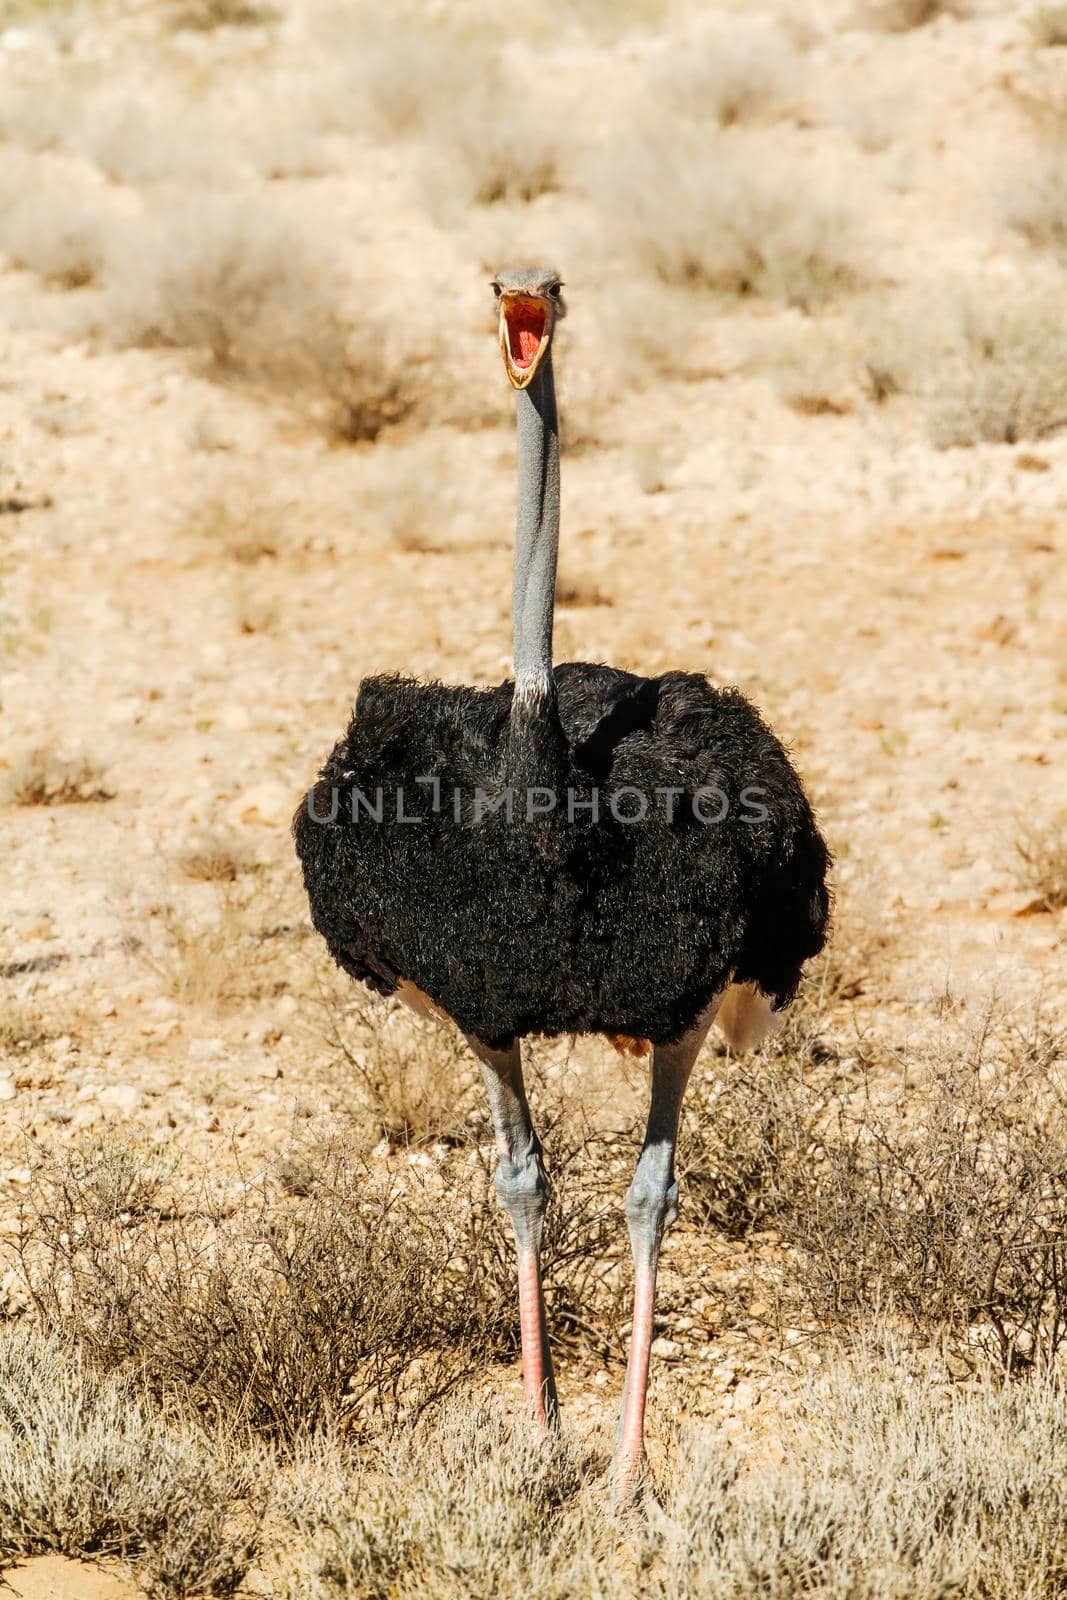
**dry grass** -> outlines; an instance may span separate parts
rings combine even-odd
[[[958,17],[966,15],[969,8],[960,0],[863,0],[857,11],[857,23],[869,29],[889,33],[904,33],[927,25],[943,16]]]
[[[325,1144],[294,1152],[279,1173],[220,1192],[204,1171],[184,1177],[147,1151],[96,1144],[40,1159],[25,1201],[21,1234],[7,1246],[19,1281],[43,1326],[79,1347],[100,1371],[136,1371],[156,1397],[182,1392],[203,1417],[291,1443],[335,1424],[360,1433],[418,1414],[492,1359],[515,1357],[517,1343],[513,1250],[507,1220],[489,1197],[489,1151],[466,1150],[425,1168],[410,1166],[398,1180],[384,1167]],[[623,1236],[617,1197],[588,1176],[601,1154],[592,1140],[556,1124],[545,1139],[557,1181],[545,1235],[545,1279],[554,1335],[602,1349],[614,1342]]]
[[[15,267],[31,270],[62,289],[75,289],[94,283],[103,276],[114,231],[104,197],[51,184],[35,160],[14,149],[5,155],[5,169],[0,179],[0,249]]]
[[[798,1087],[790,1144],[793,1178],[779,1170],[777,1182],[786,1191],[780,1224],[805,1261],[801,1289],[819,1319],[839,1324],[888,1310],[901,1315],[924,1336],[946,1341],[965,1362],[987,1355],[1000,1364],[1053,1359],[1067,1339],[1067,1087],[1064,1080],[1065,1035],[1040,1014],[1018,1019],[992,1008],[970,1029],[948,1017],[933,1056],[900,1061],[901,1090],[875,1093],[866,1069],[847,1093],[841,1086],[830,1096]]]
[[[1046,823],[1026,822],[1016,841],[1016,852],[1022,866],[1021,877],[1022,887],[1033,894],[1041,905],[1050,912],[1067,908],[1067,816],[1062,816]]]
[[[353,125],[390,140],[439,137],[472,88],[498,71],[495,52],[501,31],[501,20],[485,9],[480,16],[450,11],[431,13],[407,0],[385,12],[366,5],[354,10],[346,5],[327,6],[319,12],[319,40],[324,62],[319,110],[327,126],[348,131]]]
[[[195,835],[177,857],[177,863],[186,877],[203,882],[231,883],[255,868],[255,856],[247,841],[235,832],[220,830],[203,830]]]
[[[19,806],[53,806],[104,801],[114,798],[116,790],[110,783],[102,766],[88,753],[58,750],[50,747],[37,747],[23,753],[11,766],[4,781],[4,798]]]
[[[323,1040],[350,1074],[374,1138],[384,1138],[397,1147],[460,1140],[470,1134],[472,1113],[481,1113],[480,1084],[475,1064],[453,1025],[422,1019],[400,1003],[386,1009],[350,984],[342,997],[326,992],[321,997],[320,1015]]]
[[[1040,6],[1027,21],[1035,44],[1039,48],[1054,48],[1067,46],[1067,4],[1049,4]]]
[[[242,902],[234,893],[226,891],[227,878],[222,878],[223,887],[209,920],[192,921],[172,906],[158,907],[154,916],[152,934],[142,950],[144,962],[157,979],[163,992],[184,1008],[214,1010],[235,999],[242,991],[249,969],[263,959],[263,950],[254,943],[245,922]]]
[[[660,1488],[667,1516],[620,1539],[599,1459],[569,1435],[545,1448],[496,1407],[451,1411],[432,1427],[374,1454],[358,1480],[305,1520],[315,1529],[310,1560],[289,1591],[316,1600],[401,1594],[414,1600],[443,1600],[457,1594],[493,1594],[507,1600],[593,1595],[605,1600],[685,1595],[692,1600],[736,1600],[755,1593],[779,1600],[815,1593],[827,1600],[904,1600],[948,1594],[985,1600],[1043,1600],[1058,1593],[1063,1561],[1062,1481],[1067,1462],[1067,1396],[1060,1380],[1037,1380],[1002,1390],[987,1384],[962,1392],[947,1391],[935,1366],[893,1370],[900,1353],[866,1348],[801,1389],[789,1417],[778,1424],[781,1466],[761,1461],[751,1472],[713,1433],[692,1431],[676,1439]]]
[[[278,558],[285,550],[285,526],[281,508],[274,503],[263,499],[257,486],[239,473],[221,488],[209,491],[192,506],[184,520],[182,532],[187,534],[207,562],[217,561],[220,557],[241,567],[252,567]]]
[[[0,1560],[54,1550],[80,1558],[118,1557],[133,1568],[139,1587],[154,1600],[179,1600],[188,1595],[230,1596],[240,1589],[257,1546],[266,1499],[262,1464],[221,1460],[188,1426],[156,1415],[131,1383],[94,1377],[76,1351],[31,1329],[14,1327],[0,1334]]]
[[[789,40],[779,27],[747,23],[743,17],[734,17],[727,24],[717,17],[701,26],[695,34],[680,41],[655,66],[650,87],[663,111],[726,126],[780,117],[797,92],[800,80],[799,61]]]
[[[801,174],[770,165],[735,139],[709,141],[705,135],[655,136],[649,134],[628,146],[599,176],[596,197],[617,242],[621,238],[634,259],[665,284],[775,300],[806,310],[816,309],[857,288],[863,280],[855,215],[839,202],[820,193]]]
[[[292,1590],[314,1600],[337,1596],[399,1595],[423,1597],[478,1593],[514,1600],[531,1595],[548,1598],[606,1592],[595,1583],[596,1556],[609,1565],[611,1542],[610,1523],[598,1508],[590,1454],[569,1436],[542,1445],[527,1426],[497,1403],[451,1408],[433,1427],[406,1435],[372,1459],[355,1493],[341,1491],[317,1518],[307,1518],[314,1538],[307,1574]]]
[[[251,27],[260,26],[277,19],[278,13],[274,7],[249,3],[249,0],[183,0],[173,10],[171,21],[173,27],[192,31],[209,32],[221,27]]]
[[[896,323],[870,340],[866,364],[884,393],[903,392],[917,397],[923,409],[931,441],[939,448],[965,447],[985,443],[1009,443],[1044,437],[1067,425],[1067,309],[1062,296],[1051,294],[999,306],[962,295],[948,301],[937,314],[920,314],[912,321]]]
[[[48,1037],[44,1016],[36,1006],[20,998],[4,994],[0,999],[0,1067],[16,1063]]]
[[[427,183],[434,205],[448,216],[472,204],[483,205],[530,202],[559,188],[566,155],[560,131],[537,98],[516,95],[513,82],[502,68],[468,86],[458,98],[433,143],[438,146],[428,168]],[[493,129],[493,137],[486,137],[487,128]]]
[[[1007,222],[1031,244],[1038,248],[1051,251],[1062,260],[1067,258],[1067,158],[1057,149],[1030,162],[1024,172],[1016,176],[1005,199],[1005,214]]]
[[[342,443],[371,440],[410,413],[419,390],[417,358],[400,361],[391,354],[380,331],[367,320],[354,327],[346,311],[346,288],[324,254],[316,254],[309,240],[258,201],[206,197],[152,213],[113,274],[106,312],[106,332],[119,342],[147,346],[172,346],[205,352],[217,377],[244,381],[280,393]]]

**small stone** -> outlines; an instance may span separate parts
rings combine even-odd
[[[723,1387],[728,1388],[736,1382],[736,1369],[730,1364],[721,1364],[712,1369],[712,1378]]]
[[[135,1085],[121,1083],[108,1085],[101,1089],[98,1096],[98,1103],[102,1108],[124,1114],[135,1111],[141,1104],[141,1092]]]
[[[18,1093],[14,1080],[8,1076],[0,1076],[0,1101],[9,1101],[14,1099]]]
[[[651,1347],[651,1354],[658,1359],[669,1360],[678,1360],[682,1354],[681,1346],[675,1341],[664,1336],[660,1336],[653,1340]]]
[[[273,827],[285,825],[291,816],[292,806],[292,794],[290,788],[278,782],[267,781],[251,788],[239,795],[228,807],[226,813],[227,820],[233,825],[255,825]]]
[[[759,1390],[751,1383],[746,1380],[738,1383],[733,1393],[732,1402],[734,1411],[748,1410],[753,1408],[759,1403],[760,1395]]]

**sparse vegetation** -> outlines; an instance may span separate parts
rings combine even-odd
[[[1050,48],[1067,46],[1067,4],[1048,4],[1038,7],[1028,20],[1034,43],[1040,48]]]
[[[1062,260],[1067,258],[1067,161],[1058,149],[1049,154],[1040,157],[1030,163],[1026,172],[1016,176],[1009,190],[1005,208],[1008,222],[1032,245],[1052,252]]]
[[[179,854],[178,861],[182,871],[188,878],[207,882],[232,882],[255,867],[255,857],[246,840],[232,831],[204,830],[193,837],[185,849]]]
[[[455,1029],[438,1021],[421,1019],[401,1003],[385,1012],[366,995],[352,988],[341,999],[323,995],[320,1012],[325,1043],[343,1060],[358,1086],[360,1103],[376,1135],[400,1146],[459,1140],[468,1132],[473,1106],[481,1113],[476,1067]]]
[[[248,0],[182,0],[173,8],[172,24],[175,28],[206,32],[222,27],[254,27],[275,20],[278,14],[274,7],[252,3]]]
[[[1016,841],[1016,852],[1022,868],[1022,884],[1050,912],[1067,908],[1067,814],[1046,822],[1029,821],[1022,828]]]
[[[925,26],[943,16],[958,17],[967,13],[963,0],[862,0],[857,13],[857,19],[863,27],[889,33],[904,33]]]
[[[268,1590],[289,1600],[798,1600],[1065,1600],[1067,1056],[1059,1022],[1067,885],[1058,545],[1067,434],[1067,5],[885,0],[761,11],[675,0],[521,9],[340,0],[7,0],[0,32],[0,720],[14,731],[0,758],[7,894],[0,965],[0,1568],[40,1552],[120,1565],[156,1600]],[[496,1157],[479,1070],[452,1030],[337,979],[308,927],[284,822],[362,675],[396,669],[455,683],[504,677],[515,452],[487,282],[499,266],[548,259],[570,281],[557,350],[566,483],[556,654],[739,683],[794,745],[840,848],[835,938],[759,1055],[736,1058],[714,1031],[685,1098],[679,1219],[663,1247],[648,1428],[659,1510],[619,1525],[606,1480],[629,1328],[631,1271],[624,1202],[642,1136],[649,1064],[593,1040],[531,1042],[526,1076],[550,1182],[544,1273],[566,1431],[536,1446],[521,1417],[514,1239],[491,1186]],[[990,959],[1007,997],[987,1016],[980,995]],[[947,961],[962,999],[930,998]]]
[[[488,1167],[474,1150],[457,1153],[448,1172],[432,1173],[421,1184],[414,1168],[401,1183],[335,1144],[312,1148],[263,1181],[221,1188],[202,1174],[186,1178],[134,1148],[92,1144],[42,1159],[28,1193],[15,1246],[19,1277],[44,1327],[77,1345],[100,1371],[135,1371],[160,1399],[177,1387],[204,1416],[290,1444],[339,1422],[368,1433],[399,1416],[415,1417],[485,1363],[515,1353],[513,1258],[507,1221],[488,1197]],[[544,1238],[546,1291],[557,1337],[613,1348],[622,1247],[617,1197],[590,1176],[596,1143],[561,1120],[547,1130],[556,1188]]]
[[[365,318],[353,326],[345,312],[345,289],[335,273],[313,254],[308,242],[255,202],[204,200],[155,214],[114,274],[108,297],[108,332],[119,341],[146,346],[172,346],[205,351],[217,376],[244,380],[279,392],[304,409],[338,442],[370,441],[409,413],[414,404],[414,376],[389,354],[383,335]]]
[[[159,935],[143,947],[143,957],[149,969],[154,973],[165,993],[184,1007],[219,1007],[236,996],[247,968],[261,958],[248,935],[238,898],[223,891],[209,920],[190,920],[172,906],[158,907],[155,922]]]
[[[741,15],[725,23],[716,18],[658,62],[652,88],[661,107],[725,127],[779,115],[798,87],[798,59],[787,37],[779,28],[747,24]]]
[[[705,135],[667,141],[648,136],[635,143],[602,174],[602,201],[615,235],[621,229],[633,256],[665,284],[775,300],[806,310],[815,309],[858,287],[862,280],[855,219],[840,203],[821,196],[803,176],[748,159],[734,140],[710,145]]]
[[[609,1600],[678,1595],[711,1600],[760,1592],[779,1600],[810,1591],[831,1600],[891,1600],[947,1593],[998,1600],[1054,1595],[1062,1562],[1062,1476],[1066,1467],[1067,1402],[1061,1382],[1051,1377],[1004,1390],[985,1384],[966,1392],[947,1391],[934,1365],[900,1378],[891,1369],[895,1353],[867,1349],[834,1364],[821,1382],[805,1384],[779,1434],[781,1463],[747,1471],[715,1434],[693,1430],[678,1439],[660,1483],[667,1515],[660,1534],[635,1531],[622,1550],[603,1493],[603,1461],[569,1438],[539,1449],[526,1431],[495,1409],[450,1413],[432,1428],[376,1454],[354,1492],[337,1498],[321,1513],[306,1577],[296,1590],[313,1600],[400,1593],[418,1600],[445,1600],[467,1576],[503,1600],[595,1594]]]
[[[989,303],[962,296],[942,306],[936,318],[925,314],[917,324],[897,323],[871,340],[867,358],[868,372],[877,374],[882,391],[911,393],[920,400],[932,442],[939,448],[967,447],[983,443],[1008,443],[1044,437],[1067,426],[1067,332],[1062,295],[1047,295],[1020,302]]]
[[[244,1462],[219,1460],[192,1428],[173,1418],[166,1423],[145,1404],[133,1383],[92,1376],[78,1352],[27,1327],[8,1327],[0,1335],[0,1561],[54,1550],[83,1558],[120,1557],[133,1567],[140,1588],[153,1600],[180,1600],[189,1595],[229,1596],[240,1589],[256,1549],[266,1503],[263,1475],[246,1451]]]
[[[77,289],[93,283],[102,276],[108,257],[112,233],[106,206],[98,194],[92,198],[79,191],[42,190],[32,159],[14,160],[14,152],[0,183],[0,249],[16,267],[31,270],[63,289]]]
[[[939,1054],[909,1075],[906,1107],[890,1093],[875,1101],[867,1093],[837,1094],[813,1115],[810,1090],[801,1098],[792,1150],[809,1169],[781,1211],[783,1230],[804,1255],[803,1293],[818,1316],[853,1323],[857,1315],[891,1311],[905,1316],[922,1337],[939,1337],[972,1364],[984,1354],[999,1363],[1053,1359],[1067,1338],[1067,1184],[1067,1109],[1062,1078],[1065,1036],[1039,1015],[1026,1022],[990,1011],[968,1034],[947,1027]]]
[[[114,798],[116,792],[98,761],[89,754],[41,746],[27,751],[13,763],[6,775],[4,784],[5,798],[19,806],[54,806],[104,801]]]
[[[0,1001],[0,1067],[33,1049],[47,1037],[44,1019],[37,1008],[31,1004],[13,997],[4,996]]]

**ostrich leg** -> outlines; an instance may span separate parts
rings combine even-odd
[[[691,1071],[718,1005],[714,1002],[691,1032],[673,1045],[656,1047],[653,1051],[651,1101],[644,1144],[626,1200],[626,1213],[634,1262],[635,1282],[633,1320],[616,1451],[615,1477],[618,1496],[624,1501],[634,1496],[645,1473],[644,1424],[658,1263],[663,1234],[678,1215],[678,1187],[674,1173],[674,1158],[681,1105]]]
[[[548,1188],[541,1157],[541,1145],[533,1128],[523,1081],[519,1041],[505,1051],[492,1050],[481,1041],[468,1036],[468,1044],[481,1063],[495,1131],[499,1160],[495,1181],[498,1199],[511,1218],[517,1246],[521,1349],[526,1406],[531,1417],[543,1431],[558,1421],[558,1403],[548,1337],[540,1269],[540,1257],[544,1210]]]

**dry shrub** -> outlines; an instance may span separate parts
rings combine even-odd
[[[686,1096],[677,1162],[684,1187],[686,1215],[698,1223],[737,1238],[776,1222],[808,1177],[809,1153],[821,1115],[833,1090],[824,1081],[814,1088],[801,1069],[774,1058],[753,1064],[717,1062],[697,1072]]]
[[[251,27],[263,25],[277,19],[278,12],[272,7],[254,4],[246,0],[185,0],[173,8],[170,24],[177,29],[206,32],[222,27]]]
[[[701,26],[694,36],[682,36],[656,64],[650,85],[658,102],[673,113],[713,122],[723,127],[779,115],[799,86],[799,68],[795,51],[779,27],[748,23],[738,15],[727,23],[717,17]]]
[[[281,615],[280,607],[273,597],[259,593],[250,583],[243,583],[237,586],[234,596],[234,619],[240,632],[247,635],[270,634],[277,630]]]
[[[899,1351],[867,1347],[802,1386],[788,1414],[773,1418],[780,1465],[760,1454],[754,1469],[710,1430],[688,1430],[674,1441],[659,1488],[666,1512],[626,1527],[622,1548],[601,1461],[567,1434],[544,1445],[498,1407],[452,1408],[427,1428],[372,1452],[355,1482],[336,1476],[331,1497],[302,1518],[314,1534],[309,1558],[292,1591],[316,1600],[403,1594],[409,1600],[449,1600],[457,1594],[559,1600],[588,1595],[603,1600],[737,1600],[755,1593],[776,1600],[817,1593],[824,1600],[903,1600],[952,1595],[964,1600],[1034,1600],[1059,1593],[1062,1570],[1062,1483],[1067,1464],[1067,1397],[1061,1380],[1037,1379],[1006,1387],[984,1384],[953,1392],[933,1364],[902,1374]]]
[[[320,996],[321,1035],[339,1063],[346,1066],[357,1090],[359,1110],[368,1117],[374,1136],[400,1146],[462,1141],[472,1131],[472,1116],[481,1110],[477,1069],[457,1030],[450,1023],[433,1020],[430,1011],[421,1017],[400,1002],[386,1007],[350,984],[342,993],[324,991]]]
[[[1004,1388],[988,1383],[963,1391],[948,1391],[936,1366],[905,1374],[893,1356],[862,1348],[852,1360],[836,1362],[824,1379],[807,1383],[778,1434],[783,1464],[745,1471],[738,1456],[713,1435],[696,1433],[683,1440],[671,1464],[665,1501],[670,1519],[658,1561],[634,1588],[658,1599],[683,1593],[692,1600],[735,1600],[754,1593],[775,1600],[816,1593],[823,1600],[908,1600],[936,1596],[994,1600],[1057,1595],[1063,1572],[1062,1474],[1067,1466],[1067,1394],[1060,1379],[1034,1380]]]
[[[184,524],[184,530],[202,550],[205,560],[214,562],[221,556],[245,568],[276,559],[285,548],[285,530],[280,506],[262,497],[261,488],[238,475],[221,490],[209,493],[191,508]]]
[[[1062,296],[1050,294],[999,306],[961,294],[935,314],[921,313],[907,323],[898,323],[871,338],[866,363],[884,393],[912,393],[923,407],[931,440],[939,448],[965,447],[983,443],[1010,443],[1042,437],[1067,425],[1067,305]]]
[[[1016,841],[1016,853],[1022,865],[1021,885],[1037,897],[1038,902],[1051,912],[1067,908],[1067,814],[1045,823],[1029,821],[1024,824]]]
[[[44,1013],[31,1001],[6,993],[0,995],[0,1066],[9,1061],[13,1062],[42,1043],[49,1036]]]
[[[103,198],[49,184],[45,171],[30,157],[17,158],[19,151],[5,155],[5,169],[0,179],[0,247],[15,267],[30,270],[62,288],[73,289],[88,285],[100,278],[108,261],[112,229]]]
[[[969,1034],[946,1024],[933,1059],[906,1062],[904,1094],[875,1098],[866,1079],[858,1092],[830,1097],[814,1118],[797,1119],[798,1180],[779,1213],[784,1233],[804,1255],[802,1293],[817,1318],[834,1324],[879,1310],[900,1314],[925,1335],[938,1335],[966,1359],[983,1351],[1002,1362],[1053,1357],[1067,1339],[1067,1124],[1062,1067],[1065,1039],[1039,1013],[1026,1025],[991,1008]]]
[[[858,25],[874,30],[889,33],[905,33],[926,25],[943,16],[961,17],[968,14],[969,7],[960,0],[863,0],[858,9],[856,18]]]
[[[116,791],[107,780],[104,770],[94,757],[82,752],[68,752],[48,747],[37,747],[26,752],[14,762],[7,774],[4,786],[6,799],[20,806],[50,806],[105,801],[114,798]]]
[[[1052,251],[1062,260],[1067,258],[1067,157],[1058,149],[1050,154],[1030,162],[1024,172],[1015,177],[1004,200],[1006,219],[1010,225],[1035,247]]]
[[[261,204],[202,195],[198,200],[150,215],[115,274],[108,298],[109,333],[120,342],[146,346],[167,345],[206,351],[217,374],[274,389],[308,413],[339,442],[370,440],[408,414],[419,391],[418,358],[410,354],[404,362],[389,351],[382,332],[369,321],[353,330],[345,311],[346,287],[306,239]]]
[[[44,1327],[78,1346],[99,1370],[135,1370],[155,1396],[180,1391],[206,1417],[288,1442],[338,1423],[366,1432],[399,1415],[417,1415],[492,1358],[513,1358],[518,1349],[514,1257],[507,1220],[488,1193],[486,1166],[474,1151],[439,1166],[405,1168],[402,1181],[333,1145],[307,1149],[281,1173],[219,1194],[203,1172],[185,1178],[138,1149],[94,1144],[40,1157],[23,1206],[22,1233],[9,1246],[17,1276]],[[616,1198],[588,1177],[597,1153],[589,1140],[557,1127],[546,1142],[557,1181],[546,1225],[544,1267],[553,1333],[603,1346],[618,1318],[617,1278],[623,1233]]]
[[[53,1551],[80,1558],[118,1557],[133,1566],[139,1587],[154,1600],[178,1600],[187,1595],[227,1596],[239,1591],[256,1551],[266,1500],[263,1463],[221,1460],[190,1427],[154,1413],[131,1381],[95,1378],[80,1354],[62,1340],[16,1325],[0,1334],[0,1558],[5,1560]]]
[[[233,831],[217,830],[203,830],[194,836],[178,857],[178,864],[183,873],[191,879],[208,882],[231,883],[255,868],[255,855],[246,840]]]
[[[715,140],[696,132],[667,136],[649,131],[645,137],[628,145],[601,172],[594,195],[616,242],[620,237],[632,255],[665,284],[774,299],[809,311],[861,285],[855,216],[839,202],[820,193],[799,173],[774,168],[735,139]]]
[[[522,1418],[513,1418],[502,1405],[482,1403],[474,1408],[453,1406],[430,1428],[411,1433],[375,1455],[361,1479],[359,1493],[342,1494],[318,1519],[304,1592],[313,1600],[337,1596],[403,1595],[438,1600],[461,1593],[498,1596],[510,1600],[533,1595],[558,1600],[566,1595],[605,1594],[597,1583],[596,1562],[610,1563],[611,1525],[602,1508],[603,1485],[595,1482],[589,1451],[568,1435],[540,1441]]]
[[[458,205],[529,202],[560,187],[564,149],[560,132],[548,109],[536,98],[517,94],[512,75],[500,67],[466,89],[458,99],[432,144],[436,147],[428,167],[428,183],[433,200],[449,214]]]
[[[250,969],[263,959],[263,951],[245,925],[243,904],[234,892],[227,892],[225,885],[207,920],[191,920],[171,905],[156,908],[153,937],[141,948],[144,962],[157,978],[164,992],[182,1007],[215,1009],[239,996]]]
[[[1051,48],[1067,46],[1067,5],[1061,4],[1041,5],[1027,21],[1035,44],[1039,48]]]

